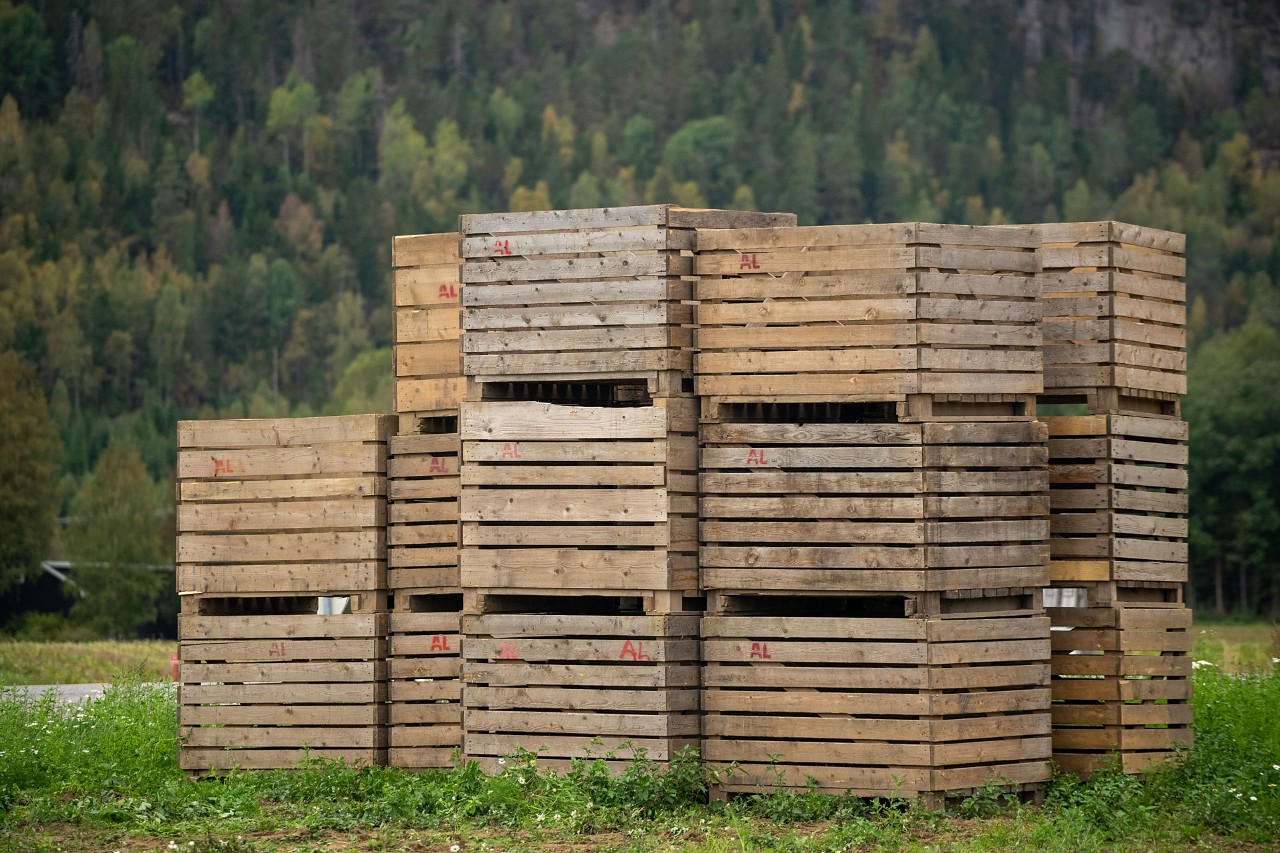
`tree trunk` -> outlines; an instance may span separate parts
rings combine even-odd
[[[1214,610],[1217,616],[1226,616],[1225,588],[1225,583],[1223,562],[1221,556],[1216,556],[1214,562],[1214,587],[1215,599]]]
[[[1242,561],[1239,568],[1239,609],[1240,613],[1245,614],[1251,612],[1247,566],[1247,562]]]

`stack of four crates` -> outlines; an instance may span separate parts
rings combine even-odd
[[[1180,398],[1185,392],[1185,235],[1115,222],[1042,224],[1046,364],[1044,404],[1069,404],[1086,413],[1048,416],[1052,514],[1050,615],[1053,623],[1054,760],[1066,769],[1085,776],[1117,757],[1125,773],[1141,773],[1191,743],[1191,612],[1181,599],[1187,576],[1187,425],[1180,417]]]

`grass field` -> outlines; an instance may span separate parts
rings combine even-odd
[[[0,685],[65,684],[106,683],[125,677],[136,681],[168,681],[171,676],[170,656],[177,651],[177,643],[170,641],[102,642],[37,642],[0,639]]]
[[[994,789],[954,803],[948,814],[936,814],[904,801],[867,801],[795,792],[706,804],[707,771],[694,756],[667,769],[636,761],[622,777],[610,777],[599,764],[585,762],[563,777],[539,771],[527,756],[510,758],[502,775],[488,778],[474,768],[417,774],[395,769],[320,764],[290,772],[244,772],[219,779],[191,780],[176,767],[176,715],[171,692],[163,687],[122,683],[87,705],[62,705],[0,688],[0,851],[338,851],[543,851],[547,853],[629,853],[654,850],[724,853],[731,851],[954,850],[1274,850],[1280,826],[1280,671],[1230,676],[1216,666],[1196,669],[1196,744],[1182,763],[1144,781],[1101,773],[1085,785],[1069,777],[1056,778],[1042,807],[1009,803]]]
[[[1280,626],[1259,622],[1246,622],[1223,620],[1197,619],[1194,628],[1196,635],[1193,655],[1196,660],[1206,660],[1230,673],[1269,672],[1277,667],[1276,658],[1280,657]]]

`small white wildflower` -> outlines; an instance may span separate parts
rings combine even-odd
[[[557,821],[561,820],[561,815],[560,813],[556,813],[552,816],[553,821]]]
[[[459,853],[460,849],[460,845],[454,844],[449,847],[450,853]]]
[[[1198,661],[1193,661],[1192,664],[1193,669],[1197,669],[1203,667],[1215,667],[1216,665],[1209,661],[1203,660]]]
[[[1255,796],[1250,796],[1250,798],[1249,798],[1251,802],[1255,802],[1257,801],[1257,797]]]
[[[1273,769],[1279,771],[1280,771],[1280,764],[1273,764]]]
[[[195,846],[195,842],[193,841],[189,841],[188,844],[189,847],[193,847]]]
[[[505,758],[501,758],[496,759],[499,766],[504,766],[506,763]]]
[[[168,845],[168,849],[173,850],[177,850],[178,846],[176,842],[170,841]]]
[[[539,822],[543,822],[545,818],[545,814],[538,814],[535,821]]]
[[[89,754],[90,750],[88,749],[82,749],[82,753],[87,754]]]

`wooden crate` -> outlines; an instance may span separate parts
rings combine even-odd
[[[703,755],[721,775],[722,793],[769,791],[779,786],[804,789],[811,779],[820,791],[865,796],[905,796],[970,790],[988,783],[1032,787],[1050,777],[1049,623],[1030,596],[1021,596],[1023,608],[999,613],[963,612],[905,617],[900,603],[897,617],[866,615],[867,605],[833,598],[841,607],[782,597],[756,599],[759,613],[703,617]]]
[[[268,613],[251,607],[252,615],[183,615],[179,617],[179,695],[180,767],[190,771],[290,768],[306,757],[343,760],[355,764],[384,764],[386,756],[386,614],[375,613],[316,616],[311,596],[279,601]]]
[[[713,402],[908,400],[914,396],[1019,407],[1023,415],[1028,399],[1042,390],[1038,292],[1038,238],[1034,229],[908,224],[699,231],[696,257],[698,313],[696,392]]]
[[[643,406],[583,406],[519,401],[463,404],[460,424],[463,446],[460,516],[462,520],[461,581],[464,588],[623,595],[643,592],[695,590],[697,583],[697,475],[696,402],[688,399],[662,399]]]
[[[753,422],[701,425],[701,583],[707,590],[795,592],[919,592],[1041,587],[1047,583],[1048,498],[1044,425],[1037,422],[1015,421],[1004,423],[845,423]]]
[[[194,596],[309,594],[318,595],[371,594],[386,587],[386,442],[395,422],[391,416],[363,415],[338,417],[259,420],[184,421],[178,425],[177,587],[184,600]]]
[[[658,373],[689,374],[693,364],[692,253],[696,228],[795,224],[795,215],[711,210],[688,210],[667,204],[638,207],[467,215],[461,216],[462,249],[464,373],[480,382],[549,379],[642,377]]]
[[[456,416],[449,418],[421,418],[420,424],[433,425],[443,431],[392,436],[388,441],[388,587],[390,591],[403,590],[422,591],[457,588],[459,584],[458,551],[460,532],[458,511],[460,488],[459,482],[460,445]]]
[[[467,760],[479,761],[486,770],[497,770],[498,760],[520,748],[539,754],[539,764],[563,768],[571,759],[593,756],[618,764],[642,753],[650,759],[664,763],[683,748],[697,748],[700,734],[698,699],[699,654],[698,615],[597,615],[576,613],[472,614],[463,617],[464,740]]]
[[[1181,583],[1187,581],[1188,433],[1186,422],[1170,418],[1129,415],[1048,416],[1051,529],[1051,582],[1060,585],[1106,582],[1142,582]]]
[[[1192,743],[1191,660],[1189,656],[1193,643],[1191,611],[1184,607],[1065,607],[1048,609],[1052,625],[1053,719],[1053,759],[1063,768],[1086,777],[1117,756],[1125,773],[1141,773],[1175,756],[1175,749]]]
[[[1103,222],[1045,224],[1038,226],[1042,240],[1045,376],[1045,394],[1054,396],[1077,395],[1086,397],[1095,411],[1133,410],[1159,412],[1158,402],[1174,403],[1186,390],[1185,235],[1109,221]]]
[[[396,381],[395,386],[396,411],[401,414],[401,433],[417,432],[417,418],[455,411],[464,396],[465,384],[461,372],[461,259],[459,255],[460,233],[451,233],[397,236],[393,241],[393,267],[395,306],[394,336]]]
[[[402,593],[396,598],[394,611],[389,614],[388,687],[389,766],[416,769],[453,767],[462,746],[461,671],[461,594],[410,594]]]

